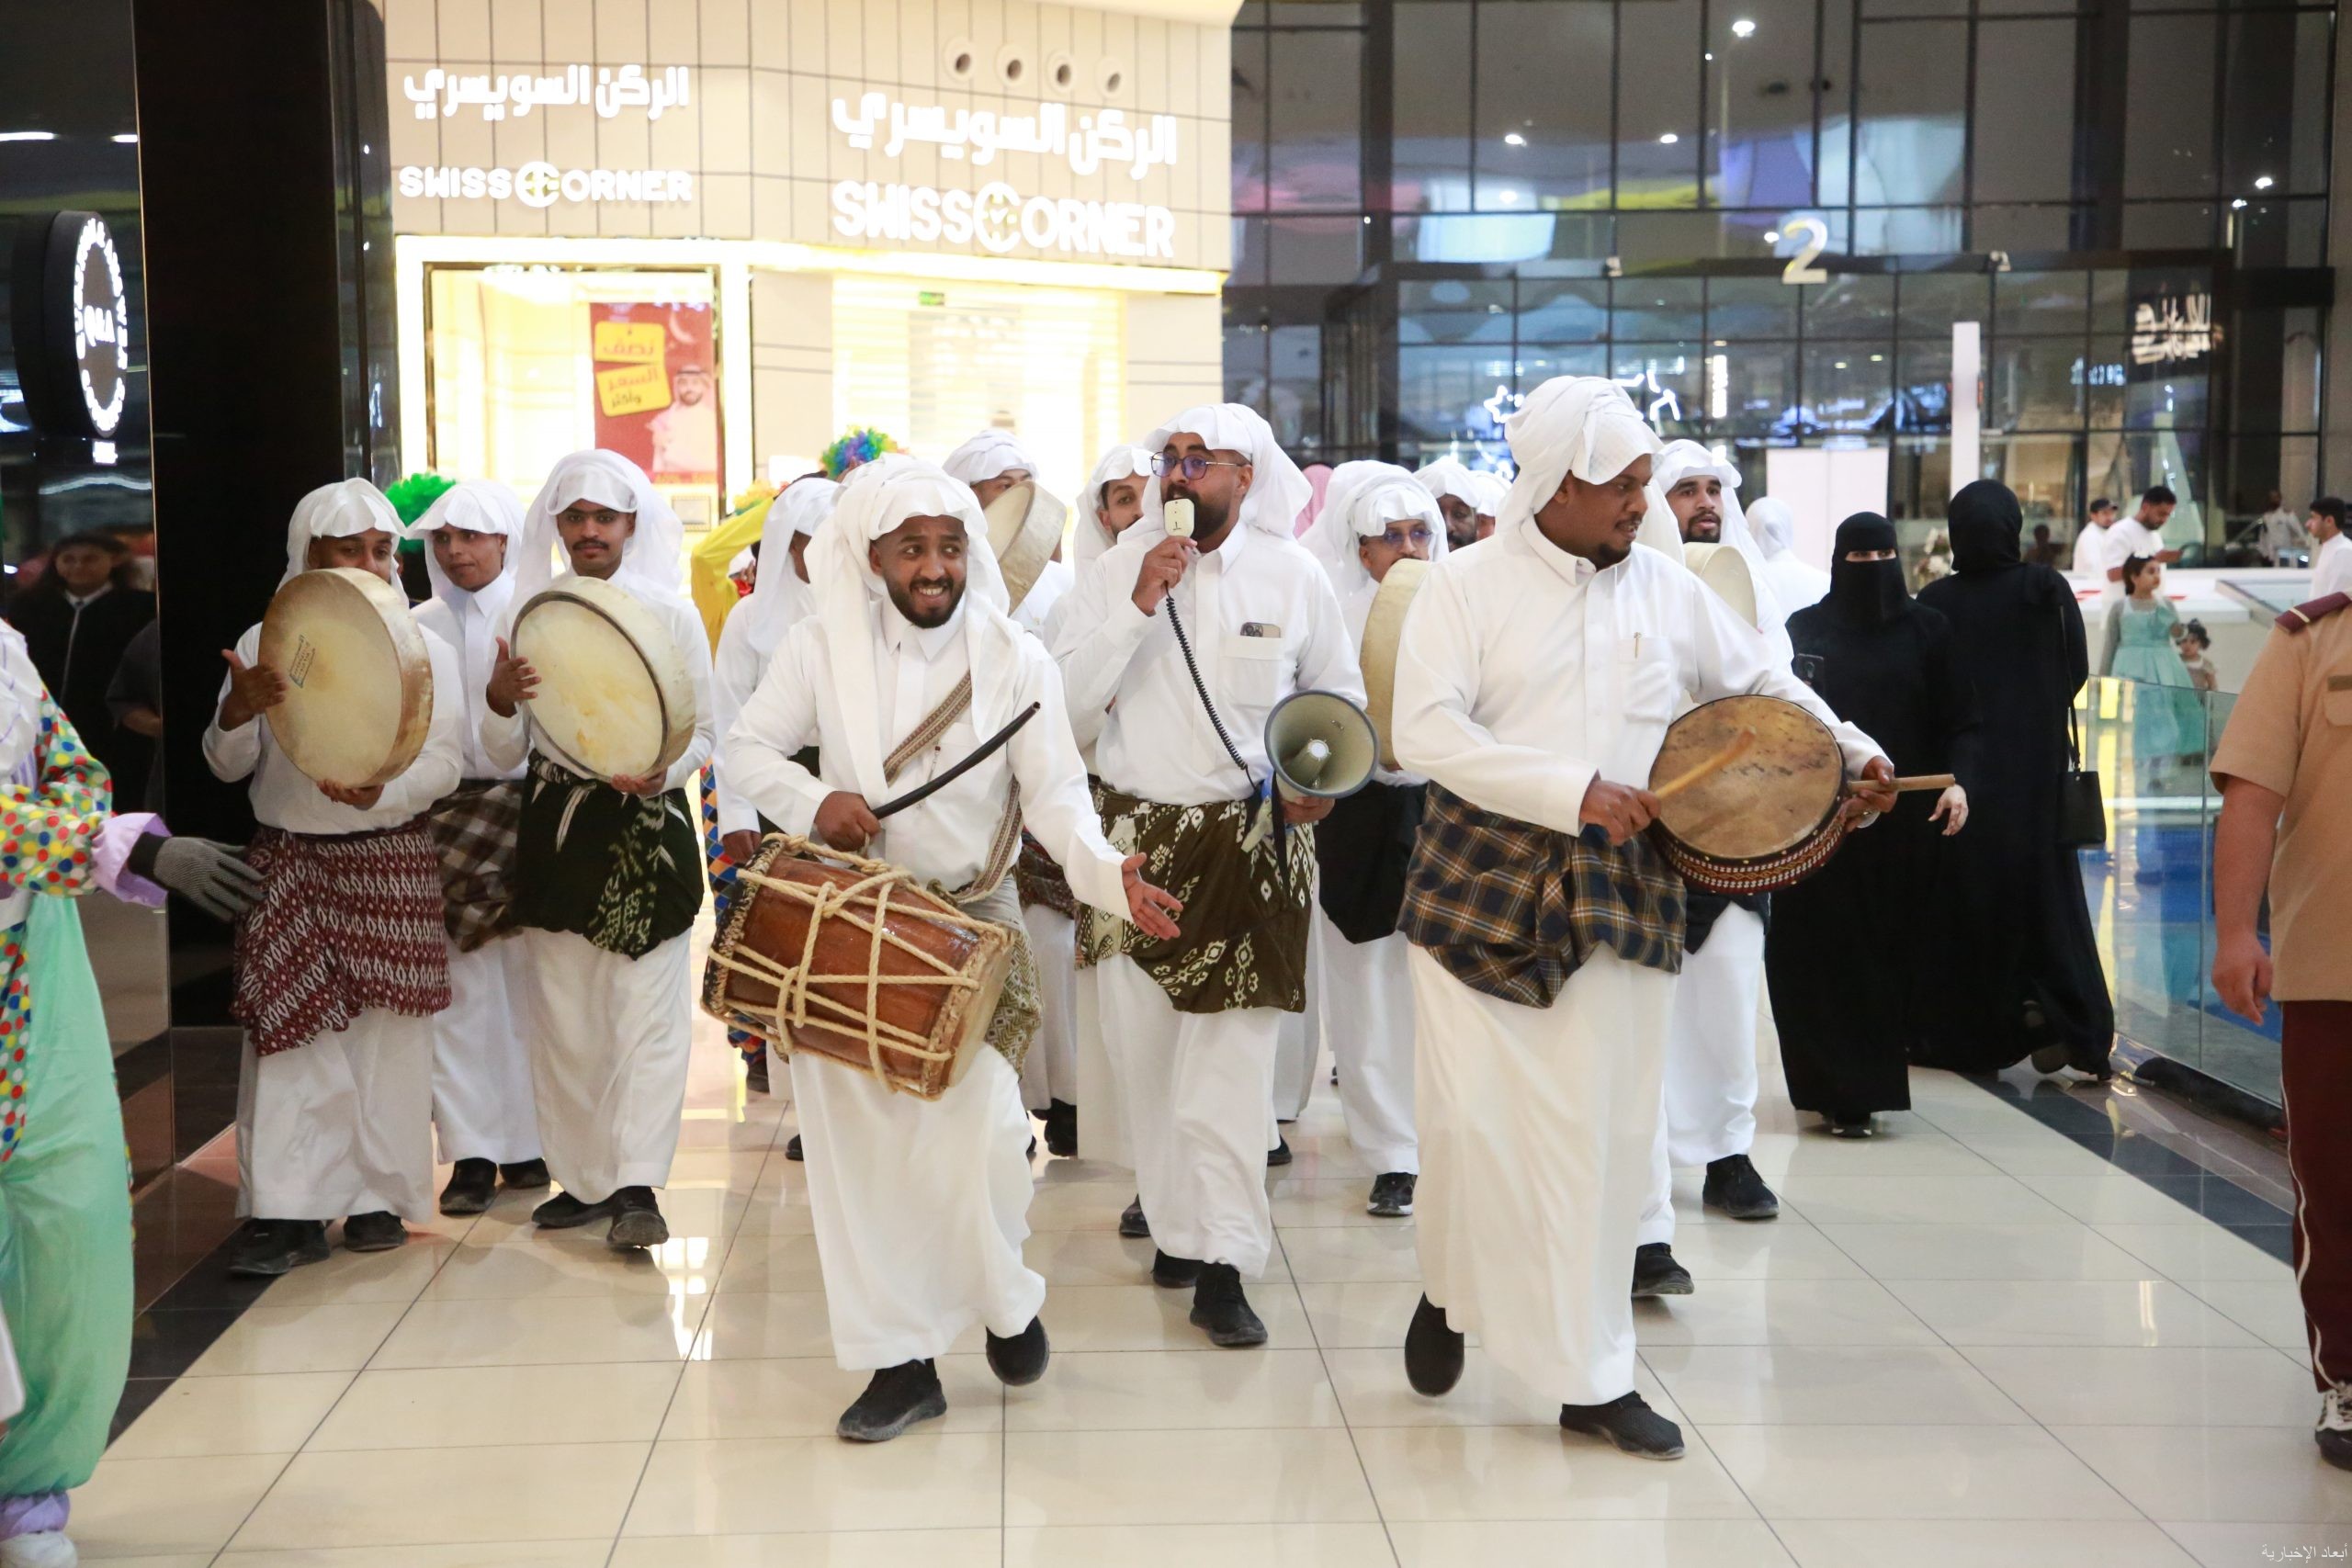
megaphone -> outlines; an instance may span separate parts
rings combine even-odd
[[[1328,691],[1293,693],[1275,706],[1266,723],[1264,738],[1278,792],[1286,799],[1339,798],[1357,793],[1371,778],[1378,754],[1378,739],[1368,715],[1351,700]]]

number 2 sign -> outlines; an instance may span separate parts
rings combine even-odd
[[[1782,282],[1792,285],[1821,284],[1829,280],[1826,270],[1811,265],[1823,254],[1828,243],[1829,233],[1826,224],[1816,217],[1798,217],[1782,224],[1781,232],[1788,237],[1803,236],[1804,242],[1797,253],[1790,257],[1782,274]]]

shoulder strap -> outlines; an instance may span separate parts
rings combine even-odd
[[[892,750],[884,762],[884,781],[892,783],[904,767],[939,740],[970,706],[973,690],[971,677],[968,671],[937,706]]]

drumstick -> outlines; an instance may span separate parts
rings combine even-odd
[[[917,804],[949,784],[1003,747],[1022,727],[1038,713],[1041,704],[1034,702],[1003,728],[945,772],[922,785],[873,808],[872,815],[880,820]]]
[[[1947,773],[1897,776],[1881,786],[1900,794],[1930,790],[1940,791],[1957,784],[1956,774]],[[1849,780],[1846,793],[1859,793],[1862,780]]]
[[[1757,739],[1755,730],[1742,728],[1716,753],[1650,792],[1658,799],[1665,800],[1727,768],[1751,749]]]

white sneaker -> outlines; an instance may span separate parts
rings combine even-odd
[[[0,1541],[0,1568],[75,1568],[80,1561],[77,1550],[70,1539],[61,1531],[41,1531],[15,1537]]]

